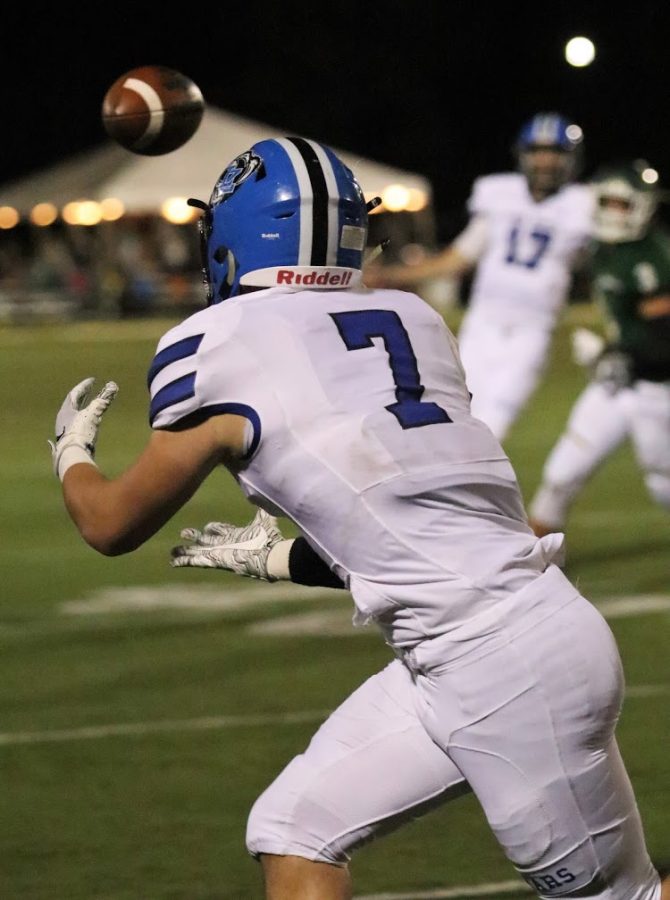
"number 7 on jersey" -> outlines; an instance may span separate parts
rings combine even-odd
[[[373,309],[350,311],[330,314],[348,350],[356,350],[372,347],[374,337],[383,341],[395,386],[396,402],[384,407],[396,417],[403,429],[415,428],[433,424],[453,422],[448,414],[438,404],[421,400],[425,388],[421,383],[416,357],[408,334],[398,314],[391,310]]]

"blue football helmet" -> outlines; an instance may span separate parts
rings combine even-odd
[[[545,112],[536,114],[521,127],[515,146],[515,151],[520,169],[526,176],[531,192],[546,196],[554,192],[577,175],[581,162],[583,134],[582,128],[557,112]],[[551,151],[550,155],[541,151]]]
[[[208,204],[197,201],[188,201],[203,210],[200,225],[203,259],[203,271],[209,303],[216,303],[247,291],[279,284],[316,288],[348,287],[359,281],[367,238],[368,212],[362,192],[353,174],[330,148],[304,138],[286,137],[260,141],[232,161],[217,180]]]

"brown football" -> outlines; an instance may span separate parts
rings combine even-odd
[[[102,121],[107,134],[125,148],[135,153],[149,156],[166,154],[180,147],[194,135],[200,124],[204,111],[204,98],[198,86],[189,78],[176,70],[163,66],[152,65],[139,67],[128,71],[114,82],[105,95],[102,107]]]

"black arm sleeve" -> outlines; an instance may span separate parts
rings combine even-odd
[[[344,584],[340,578],[331,571],[327,565],[312,548],[304,537],[298,537],[294,541],[289,552],[289,571],[292,582],[304,585],[337,588],[344,589]]]

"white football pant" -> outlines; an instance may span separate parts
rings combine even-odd
[[[470,316],[466,314],[458,334],[458,345],[469,391],[472,395],[471,406],[472,414],[486,423],[500,442],[504,440],[510,428],[535,389],[544,369],[552,337],[552,331],[536,324],[490,322],[481,314]]]
[[[564,432],[551,452],[544,466],[541,485],[530,505],[530,516],[542,524],[559,530],[563,529],[570,506],[582,488],[598,467],[627,437],[631,438],[636,458],[644,474],[645,483],[652,498],[666,509],[670,508],[670,384],[640,381],[613,394],[600,384],[590,383],[574,405]]]
[[[497,838],[511,862],[541,898],[589,897],[593,900],[659,900],[661,883],[647,853],[636,802],[613,735],[623,692],[622,668],[613,635],[600,614],[554,566],[510,599],[506,622],[498,629],[472,641],[449,642],[446,636],[426,641],[363,684],[323,723],[304,753],[294,759],[255,803],[248,822],[247,845],[252,854],[294,855],[342,866],[357,847],[470,789],[474,791]]]

